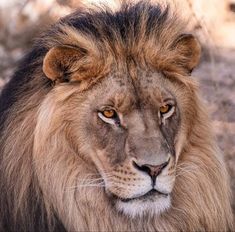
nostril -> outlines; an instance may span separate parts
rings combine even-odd
[[[146,173],[152,177],[152,178],[156,178],[167,165],[170,162],[168,161],[163,163],[159,165],[148,165],[150,164],[138,165],[134,160],[133,162],[133,166],[138,170]]]
[[[137,170],[145,172],[149,174],[150,176],[151,170],[147,165],[143,165],[139,166],[135,161],[133,161],[133,165]]]

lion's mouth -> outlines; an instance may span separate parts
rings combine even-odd
[[[123,202],[128,202],[137,201],[137,200],[139,201],[154,200],[156,196],[159,196],[168,197],[169,193],[164,193],[159,191],[155,189],[153,189],[149,191],[143,195],[137,197],[129,198],[122,198],[115,195],[114,197],[119,200]]]

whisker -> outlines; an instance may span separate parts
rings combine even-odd
[[[97,173],[89,173],[85,175],[82,176],[82,177],[78,175],[78,178],[76,178],[76,181],[74,186],[70,186],[66,188],[66,191],[72,191],[78,189],[93,188],[104,188],[111,185],[110,182],[111,182],[110,179],[111,179],[113,175],[111,173],[107,172],[102,174],[105,176],[103,177]],[[107,183],[105,182],[110,181]]]

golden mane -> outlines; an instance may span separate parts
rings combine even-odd
[[[24,59],[12,79],[3,90],[0,101],[0,231],[69,231],[73,230],[88,231],[228,231],[234,230],[230,201],[230,192],[228,177],[221,153],[216,145],[210,123],[203,105],[198,95],[195,82],[188,76],[192,65],[185,68],[185,63],[193,61],[193,54],[176,45],[179,38],[184,32],[185,27],[175,14],[171,13],[168,6],[154,5],[141,2],[136,4],[123,4],[119,10],[113,11],[107,8],[101,8],[89,10],[80,10],[62,19],[38,40],[33,49]],[[90,163],[85,163],[83,155],[86,148],[86,141],[80,141],[82,145],[79,150],[73,149],[76,142],[68,124],[71,119],[69,115],[75,105],[69,105],[69,101],[79,89],[82,98],[82,93],[92,85],[98,83],[110,73],[113,67],[122,71],[126,63],[163,72],[166,78],[182,88],[187,88],[191,94],[186,100],[192,102],[191,107],[186,116],[188,121],[186,138],[181,138],[182,152],[179,157],[176,181],[172,196],[172,207],[165,213],[156,218],[148,216],[132,219],[125,217],[113,210],[103,190],[99,188],[83,188],[79,191],[73,188],[78,178],[86,178],[91,171]],[[76,65],[69,64],[67,78],[76,84],[65,84],[55,85],[56,80],[48,79],[43,72],[43,61],[49,50],[61,46],[75,47],[83,56]],[[47,154],[46,158],[40,154]],[[82,125],[79,130],[82,134]],[[48,178],[49,174],[54,179]],[[88,81],[83,85],[84,80]]]

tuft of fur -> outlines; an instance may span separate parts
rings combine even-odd
[[[31,52],[24,58],[12,79],[3,90],[0,101],[0,231],[69,231],[73,230],[88,231],[233,231],[233,222],[230,203],[230,193],[227,173],[222,158],[213,138],[210,124],[202,104],[198,96],[196,86],[193,80],[188,77],[188,71],[184,66],[191,54],[186,55],[185,51],[179,50],[175,43],[186,27],[170,10],[168,6],[154,5],[147,2],[140,2],[135,4],[122,4],[119,9],[113,11],[107,7],[87,10],[79,10],[62,19],[40,38],[36,42]],[[67,80],[77,80],[80,84],[81,91],[85,91],[97,83],[115,68],[119,70],[127,69],[131,72],[131,66],[147,67],[164,73],[168,79],[174,83],[182,83],[191,93],[188,100],[192,102],[188,120],[186,139],[182,138],[182,151],[179,157],[176,182],[172,197],[172,207],[160,216],[154,217],[148,215],[137,218],[129,219],[114,210],[111,203],[104,197],[104,193],[100,188],[84,189],[77,199],[78,192],[72,188],[78,178],[85,178],[90,171],[91,164],[84,162],[82,155],[86,149],[86,140],[79,151],[73,149],[73,139],[66,123],[59,117],[64,111],[77,86],[72,86],[68,91],[63,84],[55,90],[55,82],[47,78],[43,72],[43,59],[51,48],[62,46],[75,47],[83,56],[77,64],[68,67]],[[39,167],[37,162],[43,162],[45,169]],[[47,178],[48,172],[52,173],[53,180]],[[38,154],[48,154],[45,159]],[[135,77],[135,73],[130,73],[130,77]],[[75,106],[70,106],[71,111]],[[86,80],[85,84],[81,83]]]

